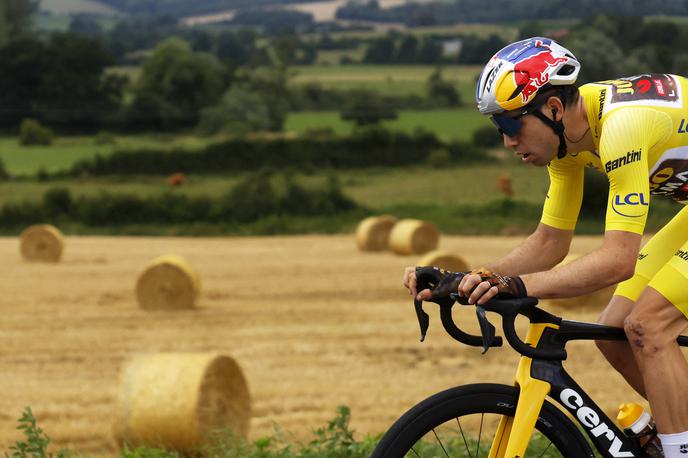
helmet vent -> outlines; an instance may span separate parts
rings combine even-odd
[[[562,66],[560,70],[556,73],[559,75],[563,75],[564,76],[572,74],[575,70],[575,67],[567,64],[567,65]]]
[[[522,92],[525,86],[525,84],[521,84],[517,86],[513,93],[509,96],[508,100],[512,100]]]

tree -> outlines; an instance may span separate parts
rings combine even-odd
[[[452,107],[459,106],[461,102],[460,96],[454,85],[442,79],[442,72],[440,68],[437,68],[430,76],[427,81],[427,85],[428,97],[435,102],[443,105]]]
[[[17,38],[0,50],[0,105],[3,109],[0,113],[0,126],[16,127],[23,118],[34,118],[53,127],[84,131],[95,129],[104,118],[119,109],[124,81],[119,76],[105,76],[104,71],[112,60],[99,41],[62,33],[51,35],[47,41],[28,37]]]
[[[398,116],[395,110],[376,92],[362,90],[360,91],[352,91],[339,116],[344,120],[351,120],[355,122],[357,126],[362,126],[376,124],[383,120],[387,120],[396,119]]]
[[[442,57],[442,45],[437,41],[429,37],[425,37],[419,50],[418,54],[418,58],[419,62],[423,63],[428,64],[438,63]]]
[[[252,51],[255,46],[255,42],[256,38],[255,33],[251,34],[241,32],[237,33],[230,31],[221,31],[217,37],[216,54],[220,59],[231,61],[234,65],[243,65],[249,62]]]
[[[417,62],[418,57],[418,53],[419,41],[412,33],[403,37],[396,53],[395,62],[400,63],[413,63]]]
[[[263,101],[259,94],[242,89],[239,85],[235,85],[226,92],[218,105],[207,108],[202,111],[199,126],[200,132],[206,135],[212,135],[223,132],[238,135],[242,135],[250,132],[270,130],[270,116],[267,105]]]
[[[0,47],[4,46],[12,39],[24,32],[30,26],[32,16],[37,10],[41,0],[2,0],[0,3]]]
[[[170,38],[162,42],[156,47],[152,57],[143,64],[141,74],[134,88],[134,99],[130,111],[131,120],[138,123],[142,122],[151,127],[169,129],[197,124],[201,110],[217,101],[226,85],[225,80],[226,76],[225,69],[215,56],[204,53],[194,53],[186,42],[178,38]]]
[[[385,36],[373,40],[367,47],[363,58],[363,62],[368,63],[387,63],[392,62],[395,46],[395,40],[389,36]]]
[[[260,131],[281,131],[289,109],[286,74],[284,69],[262,68],[251,70],[243,70],[238,72],[236,80],[222,98],[219,104],[203,110],[198,128],[207,135],[222,132],[237,134]]]
[[[99,23],[93,19],[80,15],[79,15],[72,18],[69,27],[69,32],[77,35],[89,37],[97,37],[103,35],[103,30]]]

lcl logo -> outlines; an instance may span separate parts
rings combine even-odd
[[[630,193],[621,198],[623,196],[616,194],[612,202],[612,208],[614,212],[622,216],[629,217],[641,217],[645,215],[647,211],[643,211],[642,214],[636,215],[632,214],[628,214],[628,210],[622,207],[632,207],[643,206],[647,207],[648,203],[645,199],[645,194],[641,193]]]

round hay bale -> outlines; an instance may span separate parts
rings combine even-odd
[[[389,241],[390,248],[397,254],[402,255],[419,254],[423,254],[436,249],[439,241],[439,233],[436,227],[432,223],[414,219],[403,219],[395,224],[390,234]]]
[[[455,272],[463,272],[471,270],[466,261],[462,257],[443,250],[435,250],[428,253],[418,261],[417,266],[433,266]]]
[[[171,309],[185,309],[193,307],[200,291],[200,279],[194,268],[184,259],[178,256],[168,255],[154,259],[139,277],[136,286],[136,295],[141,308],[150,310]]]
[[[202,445],[212,432],[231,430],[235,436],[247,437],[251,413],[251,402],[247,384],[241,369],[232,357],[211,353],[161,353],[134,357],[121,371],[117,409],[114,426],[114,436],[120,445],[159,447],[183,451],[192,451]]]
[[[389,249],[389,236],[393,227],[397,222],[397,218],[391,215],[383,215],[364,218],[357,227],[356,234],[356,240],[357,246],[360,251],[383,251]]]
[[[46,262],[58,262],[61,258],[64,245],[64,241],[62,233],[55,227],[51,225],[46,224],[44,225],[35,225],[27,228],[20,234],[20,249],[22,257],[27,261]]]
[[[561,307],[585,307],[604,308],[610,301],[616,288],[616,284],[591,293],[571,298],[548,299],[548,302],[553,305]],[[558,265],[564,265],[573,261],[584,255],[578,254],[570,254]]]

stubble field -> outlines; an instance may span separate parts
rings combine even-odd
[[[243,368],[253,399],[254,414],[251,424],[251,439],[270,434],[277,424],[292,441],[307,439],[311,431],[333,417],[338,404],[352,408],[352,426],[359,434],[380,433],[407,408],[436,391],[456,385],[479,381],[511,383],[518,357],[511,349],[493,349],[482,357],[478,349],[458,345],[443,332],[432,303],[426,307],[432,318],[426,343],[418,343],[418,327],[408,293],[401,286],[402,267],[415,264],[416,257],[399,257],[389,253],[359,254],[350,235],[253,238],[171,238],[67,237],[64,260],[55,266],[22,262],[16,238],[0,238],[2,293],[0,297],[0,394],[0,449],[20,438],[15,421],[25,406],[31,406],[40,424],[58,445],[92,455],[113,456],[118,449],[111,436],[119,369],[130,357],[138,353],[219,351],[233,356]],[[202,291],[196,310],[152,313],[138,309],[134,294],[135,279],[151,258],[170,253],[184,256],[196,267],[202,279]],[[592,343],[573,343],[566,367],[610,415],[621,401],[639,400],[598,354]],[[440,247],[461,254],[476,267],[508,251],[520,238],[444,237]],[[594,321],[601,308],[549,308],[570,318]],[[574,240],[573,252],[586,253],[601,241],[592,236]],[[473,309],[465,308],[458,314],[469,330],[477,332]]]

